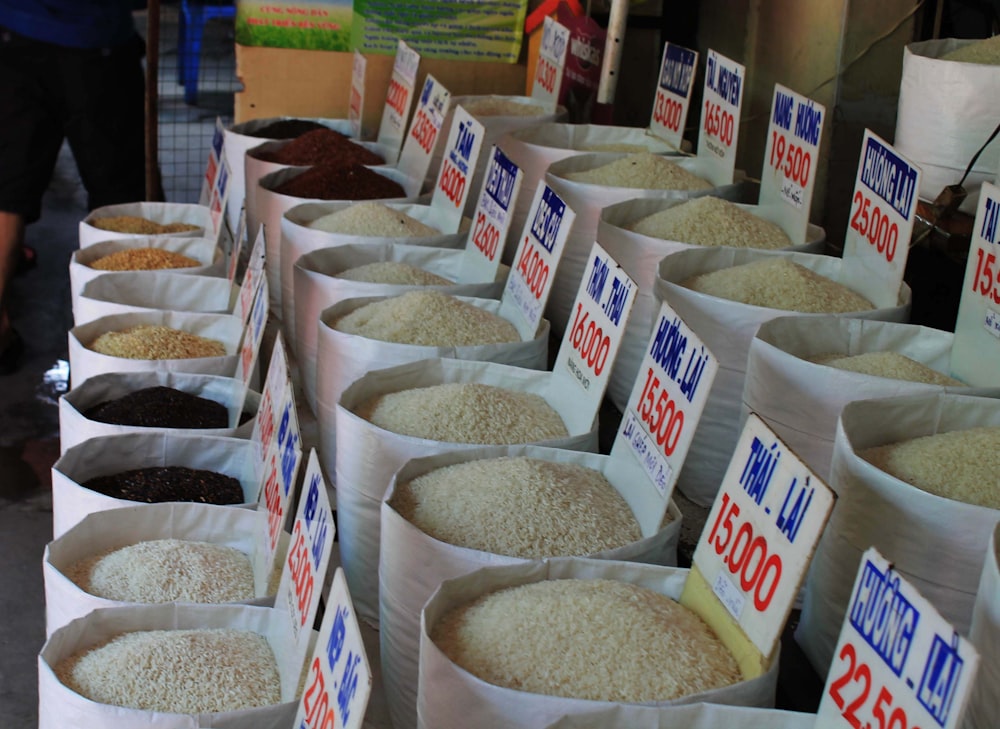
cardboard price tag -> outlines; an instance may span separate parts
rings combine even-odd
[[[261,226],[253,246],[242,281],[234,314],[240,317],[245,326],[249,318],[255,297],[262,281],[266,279],[264,275],[264,268],[266,260],[264,233]],[[241,219],[245,221],[245,211],[241,215]]]
[[[805,242],[818,164],[818,157],[825,115],[825,107],[779,84],[775,84],[761,178],[759,205],[773,211],[776,221],[795,244]]]
[[[914,221],[916,196],[919,190],[920,170],[912,163],[898,154],[891,146],[867,129],[864,136],[853,195],[848,229],[845,235],[843,258],[843,280],[850,280],[853,287],[879,307],[892,306],[896,304],[904,273]]]
[[[348,119],[352,132],[352,136],[358,139],[362,139],[362,121],[364,105],[364,98],[367,58],[356,50],[353,57],[352,78],[348,108]]]
[[[515,265],[511,269],[501,301],[501,315],[515,323],[523,338],[532,339],[537,333],[554,282],[555,272],[564,250],[566,240],[576,214],[548,185],[540,185],[536,190],[534,199],[527,218],[521,240],[514,257]]]
[[[450,92],[431,75],[427,74],[420,96],[419,104],[405,139],[397,166],[408,178],[407,194],[411,196],[418,194],[429,169],[434,148],[450,102]]]
[[[445,233],[454,233],[459,230],[468,196],[485,135],[485,127],[460,105],[455,108],[443,159],[431,201],[431,207],[440,212],[441,230]]]
[[[568,28],[549,16],[545,16],[543,23],[543,33],[535,70],[535,75],[531,90],[531,97],[547,103],[550,112],[555,110],[560,96],[569,43],[570,32]]]
[[[238,271],[240,260],[246,240],[247,228],[245,204],[241,207],[233,242],[233,245],[230,251],[227,267],[227,278],[231,284],[235,282]]]
[[[306,658],[309,632],[318,612],[322,589],[334,543],[335,525],[325,483],[320,468],[316,452],[313,448],[309,454],[302,493],[293,525],[290,544],[278,589],[278,604],[286,607],[290,616],[293,641],[302,647],[302,661]]]
[[[775,648],[833,504],[835,494],[770,429],[759,417],[751,413],[745,425],[694,553],[692,573],[687,581],[701,579],[735,622],[740,632],[757,650],[763,667]],[[682,601],[689,590],[686,583]]]
[[[969,384],[979,386],[996,386],[1000,371],[1000,260],[1000,241],[998,237],[998,220],[1000,216],[1000,188],[992,184],[983,183],[979,199],[958,313],[950,362],[951,375]]]
[[[223,154],[219,162],[218,173],[212,187],[209,205],[210,215],[213,225],[213,232],[217,243],[222,233],[230,185],[231,170]]]
[[[282,336],[279,332],[275,340],[259,407],[257,418],[251,437],[255,441],[261,444],[261,453],[266,453],[270,446],[279,423],[289,380],[288,363],[284,348]]]
[[[412,101],[420,59],[420,55],[400,39],[398,45],[377,138],[378,143],[392,151],[394,157],[398,157],[401,148]]]
[[[199,205],[209,205],[213,188],[218,174],[220,162],[223,156],[224,142],[224,128],[221,118],[217,116],[210,145],[209,153],[199,198]]]
[[[612,449],[612,455],[619,451],[627,452],[641,464],[660,499],[664,512],[667,507],[695,433],[718,369],[718,362],[693,330],[663,301]]]
[[[268,284],[265,276],[261,276],[252,305],[248,323],[244,331],[236,371],[234,377],[248,387],[252,378],[257,361],[269,312],[268,291]]]
[[[624,330],[638,291],[638,286],[596,241],[592,247],[579,289],[571,310],[571,318],[563,338],[553,369],[556,376],[565,376],[577,386],[575,396],[590,402],[595,416],[599,410],[622,339]]]
[[[979,662],[978,654],[972,645],[956,631],[918,591],[898,574],[875,548],[869,548],[863,555],[817,715],[816,729],[865,728],[878,729],[953,729],[961,725]]]
[[[746,67],[710,49],[707,56],[703,100],[702,125],[699,134],[697,157],[706,163],[707,177],[715,186],[733,183]]]
[[[676,149],[681,149],[684,130],[689,109],[699,54],[695,51],[667,42],[664,47],[658,84],[656,89],[652,114],[649,129],[652,134],[664,140]]]
[[[334,574],[333,581],[316,645],[316,650],[310,663],[305,686],[293,726],[297,729],[355,729],[362,725],[372,685],[372,675],[362,641],[360,628],[342,569],[338,567]]]
[[[494,281],[499,269],[504,245],[523,178],[520,168],[503,153],[497,146],[493,145],[477,206],[473,215],[473,225],[470,230],[461,264],[459,280],[468,283]]]

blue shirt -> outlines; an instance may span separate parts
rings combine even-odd
[[[131,10],[146,6],[144,0],[0,0],[0,26],[26,37],[62,46],[84,49],[97,49],[114,47],[130,40],[135,32]]]

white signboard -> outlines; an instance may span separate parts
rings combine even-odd
[[[441,220],[440,228],[443,233],[454,233],[459,230],[468,196],[485,135],[485,127],[460,105],[454,109],[452,122],[436,184],[432,195],[431,207],[440,212]]]
[[[355,50],[353,57],[352,72],[352,80],[348,108],[348,119],[352,132],[352,136],[362,140],[365,81],[366,73],[366,57]]]
[[[495,279],[501,262],[504,247],[524,173],[494,144],[484,179],[462,261],[459,280],[464,283],[490,282]]]
[[[954,729],[961,724],[980,658],[972,645],[955,630],[915,588],[902,578],[874,548],[869,548],[863,555],[817,715],[816,729]]]
[[[420,97],[419,104],[405,139],[397,167],[408,177],[407,195],[413,196],[419,193],[429,168],[434,148],[450,102],[450,92],[428,73]]]
[[[721,55],[713,50],[709,50],[706,63],[706,70],[703,94],[702,124],[699,136],[697,156],[706,163],[706,177],[716,186],[733,183],[744,85],[745,71],[744,66]]]
[[[663,139],[676,149],[681,149],[685,125],[690,105],[699,54],[695,51],[667,42],[664,47],[658,84],[656,89],[652,115],[649,128],[651,133]]]
[[[549,111],[554,113],[560,96],[570,35],[569,29],[551,17],[545,16],[543,23],[543,33],[536,64],[534,80],[531,89],[532,98],[547,102]]]
[[[248,322],[244,332],[234,377],[248,387],[253,377],[267,321],[269,309],[268,294],[268,284],[265,276],[261,276],[256,295],[253,299]]]
[[[210,145],[209,154],[203,179],[199,200],[199,205],[208,206],[219,170],[219,164],[223,157],[225,129],[221,117],[217,117]]]
[[[413,98],[420,58],[419,54],[400,39],[398,45],[378,134],[377,142],[392,151],[394,160],[398,155],[401,148]]]

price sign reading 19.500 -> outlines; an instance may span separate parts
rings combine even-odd
[[[833,493],[755,414],[751,414],[746,423],[695,551],[693,561],[716,596],[736,621],[746,636],[765,657],[770,655],[779,637],[833,503]]]
[[[960,726],[979,661],[977,653],[914,587],[907,583],[873,547],[863,554],[817,716],[816,729],[953,729]]]
[[[702,126],[699,134],[698,157],[709,163],[711,172],[706,176],[716,185],[732,183],[735,166],[736,147],[741,110],[745,71],[743,66],[719,54],[713,50],[709,50],[706,62],[706,73],[703,94]]]
[[[659,79],[655,95],[650,131],[676,148],[680,149],[691,97],[699,53],[677,45],[666,42],[663,53]]]

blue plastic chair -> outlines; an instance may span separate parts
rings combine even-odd
[[[201,47],[205,24],[209,20],[216,18],[234,18],[236,13],[235,0],[230,0],[219,4],[197,0],[181,0],[178,33],[178,64],[177,69],[178,81],[184,88],[184,100],[187,105],[196,105],[197,101]]]

